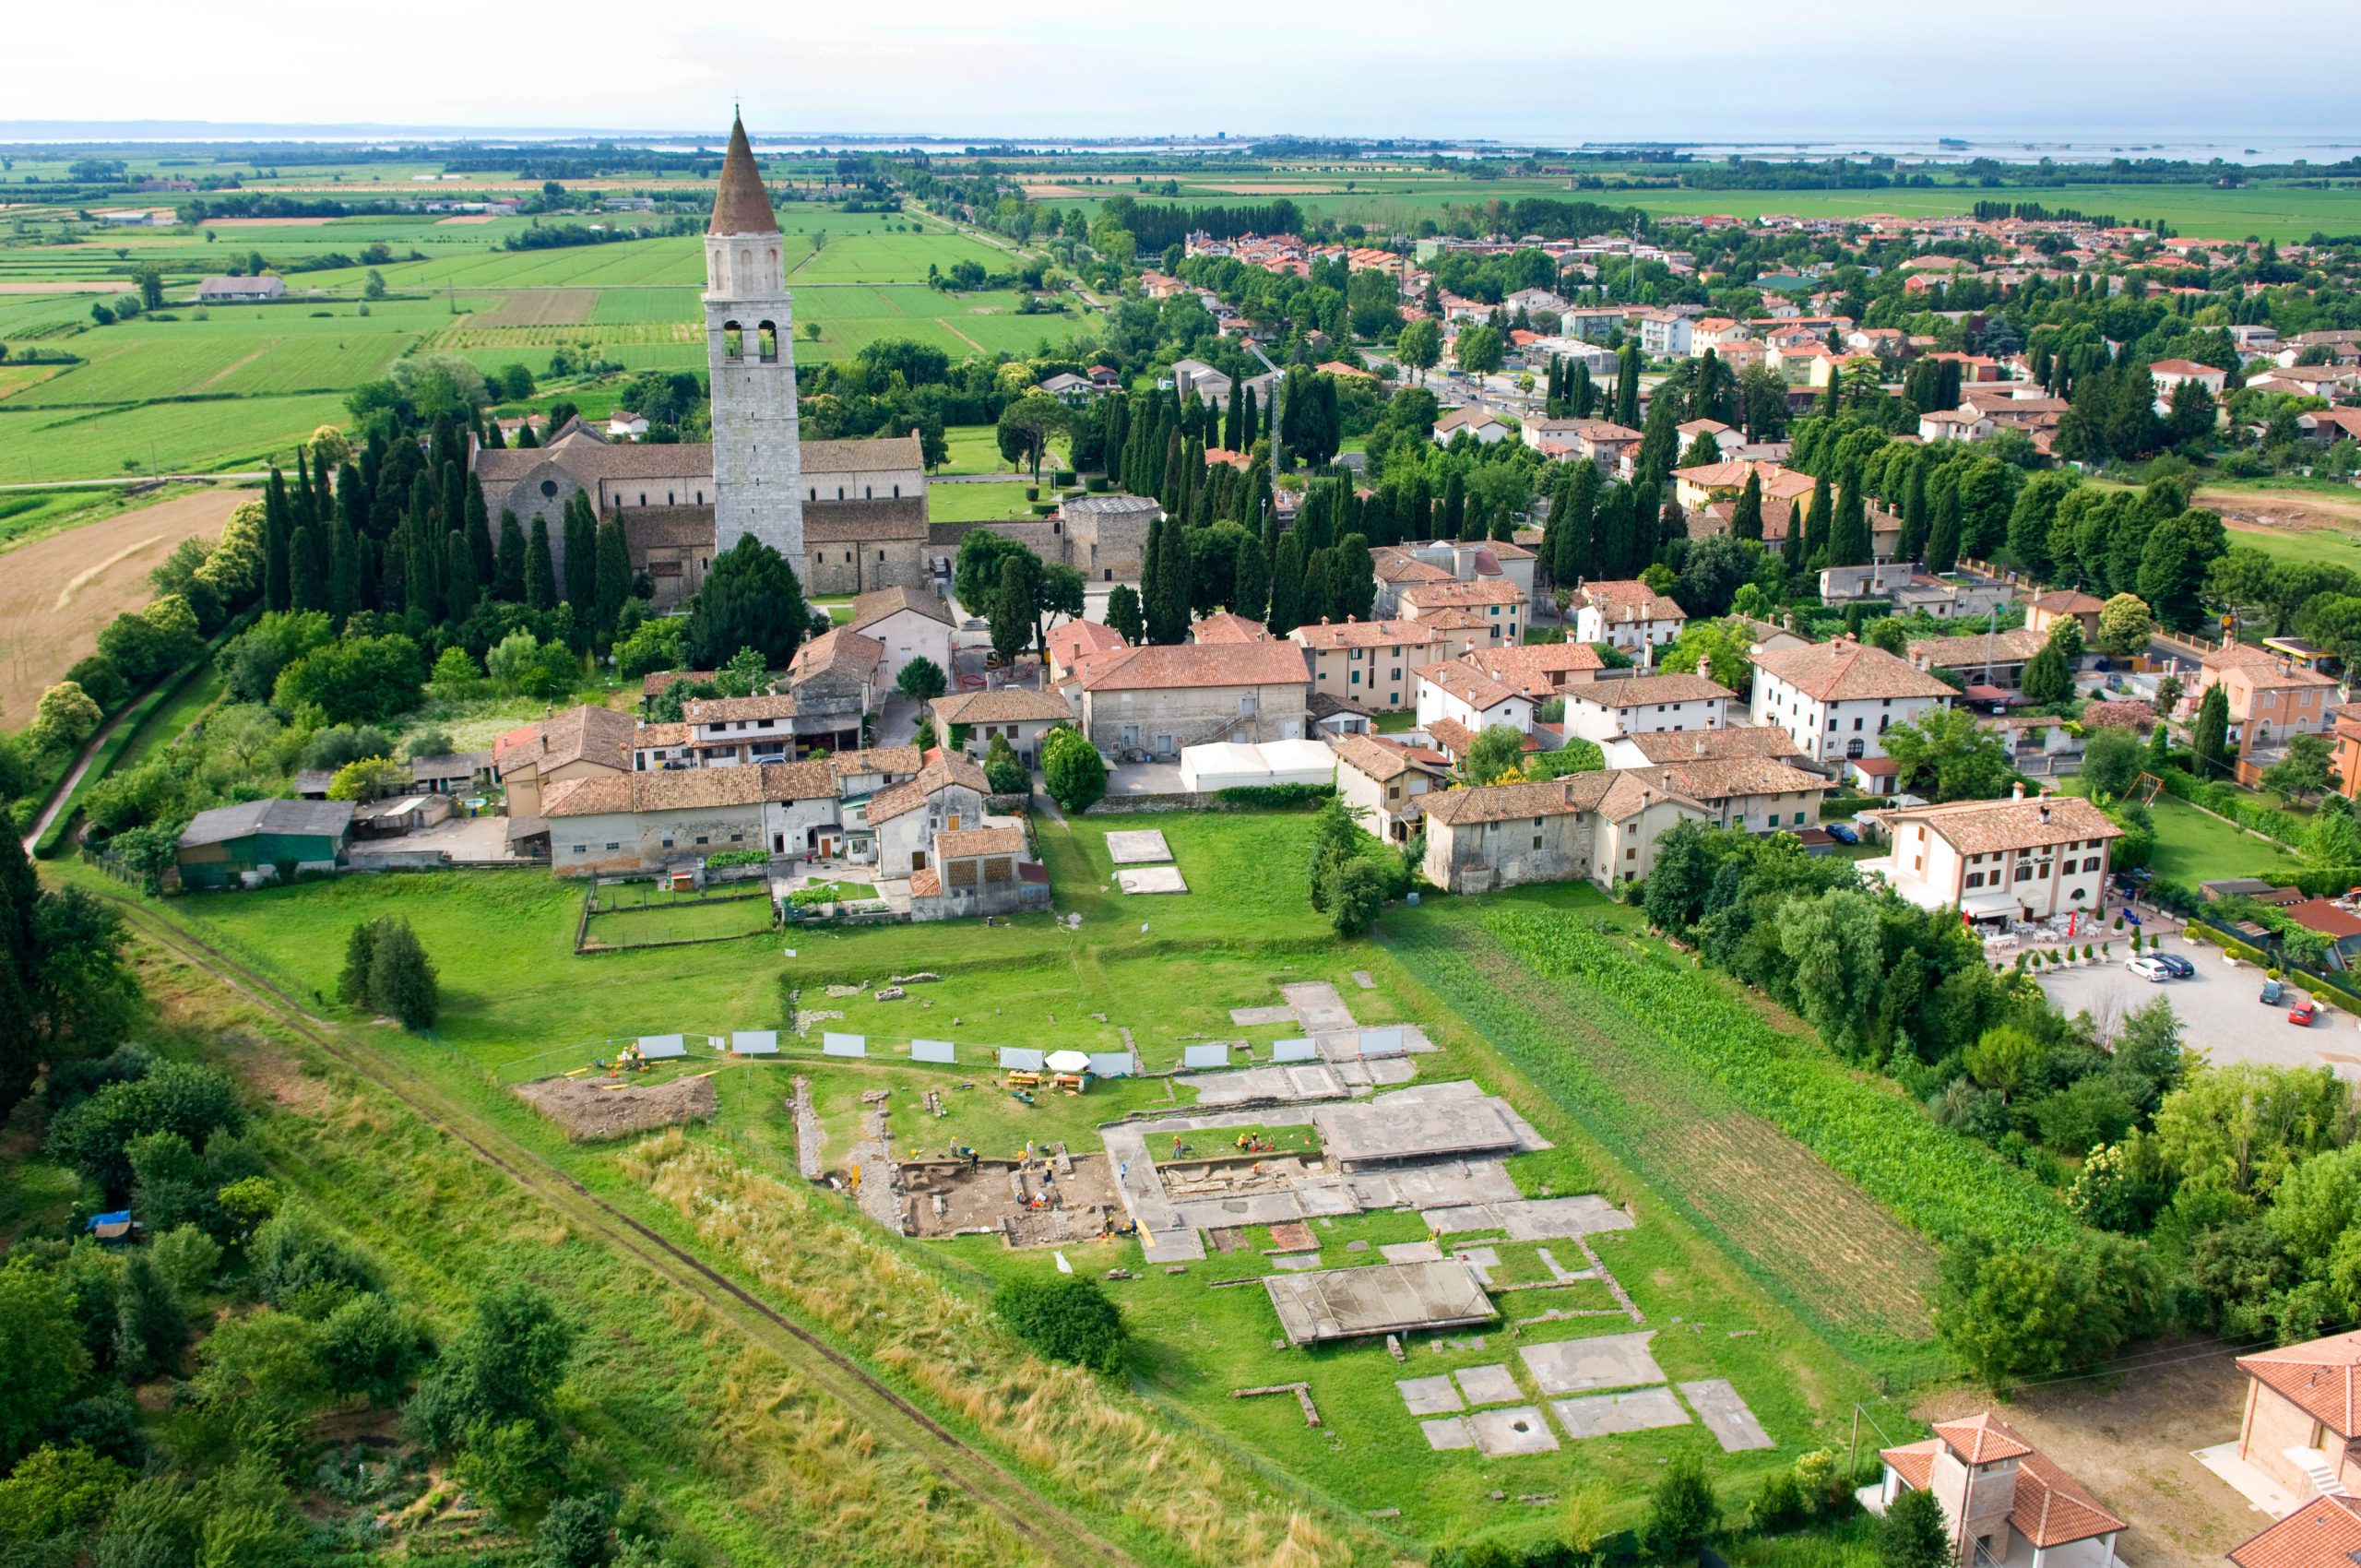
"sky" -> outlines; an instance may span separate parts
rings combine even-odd
[[[1244,6],[950,0],[660,7],[640,0],[571,0],[560,6],[429,0],[374,10],[294,0],[243,0],[229,12],[117,0],[99,28],[80,7],[17,0],[0,30],[7,67],[0,123],[174,121],[676,132],[725,129],[734,96],[756,137],[832,132],[1011,137],[1304,134],[1572,143],[1623,139],[1697,141],[2000,136],[2128,139],[2295,137],[2361,143],[2361,95],[2348,64],[2361,42],[2361,6],[2343,0],[1984,0],[1964,8],[1874,0],[1680,0],[1673,6],[1585,0],[1471,10],[1425,0],[1289,0]],[[2225,68],[2226,54],[2268,69]]]

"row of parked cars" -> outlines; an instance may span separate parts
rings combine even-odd
[[[2127,964],[2128,972],[2155,983],[2192,977],[2196,971],[2189,960],[2177,955],[2159,952],[2134,956]],[[2308,997],[2300,996],[2289,1005],[2287,1021],[2305,1028],[2313,1024],[2318,1016],[2318,1004]],[[2275,1006],[2287,999],[2288,993],[2282,981],[2274,978],[2265,978],[2259,999],[2262,1004]]]

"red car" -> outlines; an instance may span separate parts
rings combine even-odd
[[[2317,1013],[2317,1005],[2311,999],[2305,999],[2296,1004],[2287,1014],[2288,1021],[2298,1026],[2308,1026],[2312,1024]]]

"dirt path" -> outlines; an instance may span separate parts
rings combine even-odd
[[[77,758],[73,766],[53,793],[20,841],[29,856],[42,836],[46,833],[66,802],[70,800],[89,771],[98,753],[117,728],[128,719],[132,705],[126,704],[125,707],[105,721],[92,736]]]
[[[2302,531],[2322,528],[2343,529],[2361,528],[2361,491],[2348,497],[2305,491],[2251,491],[2203,486],[2192,494],[2192,505],[2220,514],[2225,522]]]
[[[2022,1390],[2014,1402],[1999,1409],[2000,1417],[2132,1526],[2119,1543],[2119,1557],[2147,1568],[2215,1568],[2226,1550],[2272,1523],[2193,1457],[2192,1451],[2236,1438],[2239,1428],[2245,1381],[2228,1352],[2200,1343],[2157,1348],[2145,1367],[2113,1381],[2084,1380]],[[1992,1408],[1987,1395],[1964,1392],[1939,1396],[1915,1413],[1927,1420],[1951,1419]]]
[[[147,576],[184,538],[219,534],[230,513],[248,493],[215,488],[124,512],[40,539],[0,555],[0,726],[16,728],[30,720],[41,693],[94,650],[97,633],[116,615],[141,608],[151,595]]]
[[[731,1278],[545,1161],[465,1100],[451,1097],[385,1055],[354,1047],[338,1026],[309,1012],[266,976],[231,958],[141,899],[103,892],[148,939],[254,1002],[310,1045],[397,1099],[540,1200],[584,1235],[595,1237],[623,1260],[647,1267],[781,1360],[815,1388],[836,1399],[881,1439],[908,1449],[1010,1526],[1048,1561],[1086,1568],[1136,1568],[1136,1559],[996,1457],[970,1444],[858,1362]]]

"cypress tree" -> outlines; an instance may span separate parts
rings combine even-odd
[[[408,601],[408,583],[407,540],[403,534],[397,532],[387,543],[383,553],[376,608],[386,613],[398,614],[406,608]]]
[[[362,479],[361,471],[349,462],[339,471],[335,484],[338,511],[346,524],[357,534],[366,533],[369,524],[369,488]]]
[[[1624,570],[1618,576],[1634,576],[1656,557],[1661,487],[1655,482],[1635,481],[1629,488],[1631,498],[1631,542]]]
[[[137,1383],[177,1367],[188,1336],[187,1321],[172,1289],[147,1249],[134,1249],[125,1258],[115,1297],[116,1315],[113,1351],[117,1370],[126,1382]]]
[[[492,581],[492,598],[505,602],[523,603],[525,599],[527,545],[524,533],[513,512],[504,508]]]
[[[1904,481],[1904,523],[1897,552],[1901,560],[1911,563],[1919,560],[1927,548],[1929,525],[1925,463],[1913,458]]]
[[[465,471],[457,462],[449,462],[441,469],[437,509],[442,526],[447,529],[461,529],[465,527],[468,486]]]
[[[516,444],[519,448],[538,448],[540,444],[529,421],[519,426]]]
[[[1809,508],[1802,537],[1802,553],[1798,564],[1807,571],[1824,564],[1833,507],[1831,481],[1824,470],[1817,478],[1809,497]]]
[[[598,526],[596,540],[595,585],[599,633],[601,636],[611,637],[631,588],[631,571],[624,530],[619,515],[611,515]]]
[[[1678,457],[1679,398],[1663,387],[1649,407],[1643,435],[1632,462],[1634,480],[1659,483],[1671,473]]]
[[[338,518],[328,525],[329,556],[329,600],[327,607],[339,625],[356,611],[362,607],[362,552],[359,537],[348,521]]]
[[[525,601],[531,610],[547,612],[556,606],[558,596],[546,517],[536,515],[532,522],[525,577]]]
[[[413,524],[405,528],[405,558],[408,569],[405,588],[407,606],[437,622],[443,618],[443,599],[440,580],[443,553],[430,527]]]
[[[2207,688],[2201,701],[2191,730],[2191,742],[2197,763],[2196,772],[2201,778],[2210,779],[2219,775],[2224,768],[2226,757],[2228,713],[2226,688],[2217,682]],[[2165,728],[2160,720],[2158,729]]]
[[[317,521],[316,497],[312,486],[305,447],[299,445],[297,449],[297,473],[293,487],[288,494],[290,529],[308,527]]]
[[[1829,564],[1842,566],[1870,564],[1874,545],[1866,515],[1866,505],[1857,471],[1847,472],[1836,503],[1829,535]]]
[[[586,615],[594,608],[596,592],[596,523],[586,494],[578,492],[566,502],[563,526],[564,599],[576,608],[577,615]]]
[[[1268,626],[1274,636],[1283,636],[1302,623],[1302,615],[1305,566],[1299,541],[1291,530],[1281,535],[1272,563]]]
[[[1746,483],[1733,510],[1731,533],[1734,538],[1760,542],[1763,537],[1762,490],[1759,472],[1750,469]]]
[[[1938,575],[1950,572],[1956,564],[1961,536],[1961,516],[1956,485],[1938,486],[1932,503],[1928,535],[1925,553],[1925,564],[1929,572]]]
[[[1259,538],[1250,535],[1238,541],[1230,608],[1233,612],[1250,620],[1263,620],[1267,613],[1269,603],[1270,564]]]
[[[1572,366],[1565,401],[1573,417],[1586,419],[1592,416],[1596,407],[1596,393],[1587,361],[1580,361]]]
[[[1443,495],[1437,524],[1439,537],[1455,540],[1461,539],[1465,520],[1465,497],[1464,478],[1461,469],[1453,469],[1447,474]]]
[[[1242,379],[1233,379],[1230,386],[1221,445],[1231,451],[1243,450],[1242,443],[1244,431],[1242,397],[1243,393]]]
[[[1598,472],[1594,463],[1579,459],[1551,512],[1556,531],[1549,568],[1552,582],[1560,588],[1572,588],[1592,573],[1595,564],[1590,554],[1599,484]]]
[[[473,613],[477,604],[479,588],[472,552],[463,530],[451,529],[445,535],[445,593],[447,619],[454,624],[464,622]]]
[[[290,571],[291,521],[284,481],[279,469],[272,468],[264,498],[264,545],[266,556],[265,609],[271,611],[289,610],[291,600]]]
[[[1152,624],[1152,635],[1157,642],[1179,644],[1186,639],[1191,620],[1192,564],[1185,525],[1176,518],[1168,520],[1163,544],[1159,576],[1162,586],[1161,623],[1163,635],[1157,635]],[[1149,606],[1152,623],[1157,619],[1158,605]]]
[[[484,422],[483,445],[486,449],[504,449],[506,443],[498,421],[489,418]]]
[[[1613,422],[1635,429],[1639,424],[1639,381],[1642,361],[1637,340],[1627,340],[1620,350],[1614,407]]]
[[[481,483],[474,474],[466,477],[464,502],[464,519],[476,580],[479,585],[489,585],[494,578],[495,557],[485,500]]]
[[[330,605],[328,564],[321,529],[308,525],[294,529],[289,549],[290,571],[290,608],[298,611],[326,610]]]
[[[1251,448],[1261,434],[1261,420],[1257,405],[1257,396],[1252,386],[1244,389],[1240,432],[1246,448]]]

